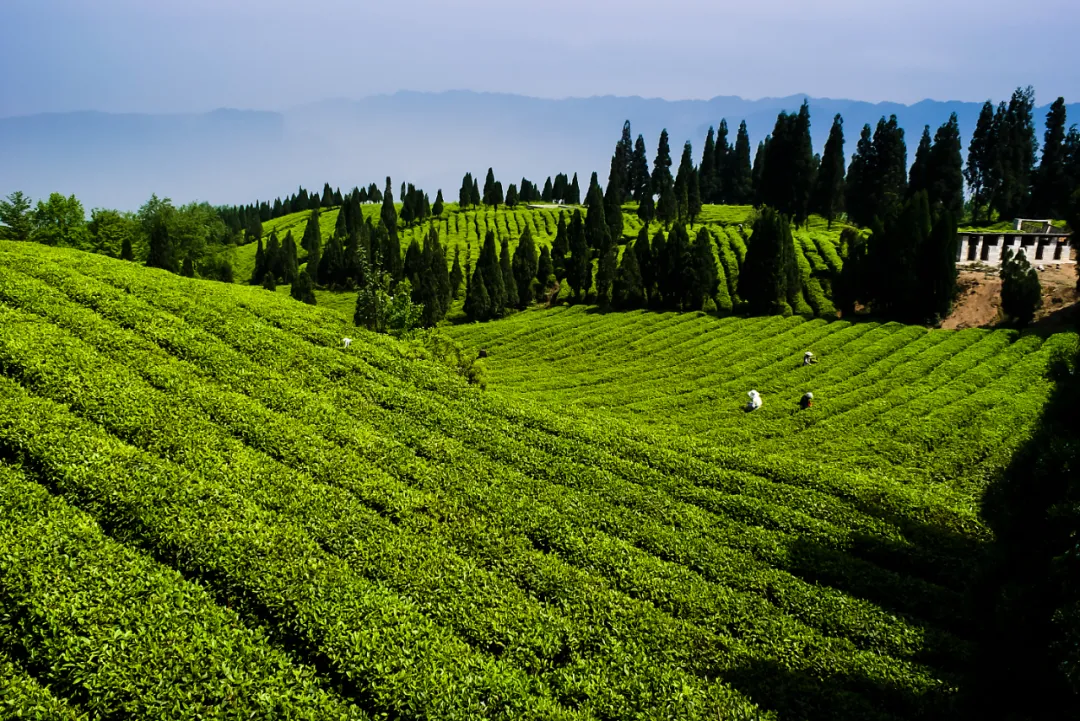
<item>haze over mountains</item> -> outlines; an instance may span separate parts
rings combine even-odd
[[[726,118],[732,143],[740,120],[746,119],[753,147],[771,131],[779,110],[797,111],[805,96],[748,100],[732,96],[683,101],[612,96],[550,100],[515,95],[456,91],[439,93],[400,92],[355,100],[335,99],[296,107],[284,112],[225,110],[185,115],[119,114],[84,112],[0,118],[0,195],[20,188],[35,199],[55,191],[78,196],[86,207],[136,208],[153,192],[181,203],[200,199],[216,204],[244,203],[286,195],[299,185],[318,190],[325,181],[344,190],[393,177],[395,190],[402,181],[412,182],[433,196],[440,187],[449,202],[456,199],[462,175],[468,170],[482,177],[490,165],[505,186],[525,176],[538,184],[559,172],[578,173],[583,187],[594,170],[606,181],[610,156],[625,119],[631,120],[633,135],[644,134],[651,162],[661,128],[667,127],[676,164],[684,141],[690,140],[698,161],[707,128]],[[965,142],[975,125],[981,103],[925,101],[910,105],[809,97],[815,151],[821,152],[834,113],[842,113],[845,124],[845,152],[850,158],[862,126],[894,113],[905,129],[910,163],[924,124],[934,129],[956,111]],[[1050,98],[1042,98],[1035,114],[1039,139]],[[1080,118],[1080,103],[1067,106],[1070,121]]]

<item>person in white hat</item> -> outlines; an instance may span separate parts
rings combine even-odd
[[[806,392],[802,397],[800,401],[800,407],[804,410],[809,408],[812,406],[813,396],[813,392]]]
[[[753,411],[762,406],[762,400],[757,390],[751,390],[748,394],[750,400],[747,404],[746,411]]]
[[[351,343],[352,338],[343,338],[344,346],[345,349],[348,349]]]
[[[804,354],[803,362],[802,366],[807,366],[817,362],[813,360],[813,353],[809,351]]]

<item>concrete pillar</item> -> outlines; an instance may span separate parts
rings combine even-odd
[[[959,235],[956,259],[957,263],[966,261],[967,248],[968,240],[968,236],[964,235]]]
[[[997,238],[997,242],[996,246],[991,246],[990,250],[990,254],[988,262],[992,265],[1000,265],[1002,252],[1004,245],[1005,236],[1000,234]]]

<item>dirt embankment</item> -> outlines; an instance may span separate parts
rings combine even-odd
[[[946,329],[956,329],[994,326],[1002,321],[1001,304],[1001,280],[998,268],[978,267],[961,270],[958,279],[959,293],[951,315],[940,326]],[[1035,323],[1049,330],[1080,321],[1080,295],[1077,291],[1076,265],[1046,265],[1039,276],[1043,292],[1043,306],[1036,314]]]

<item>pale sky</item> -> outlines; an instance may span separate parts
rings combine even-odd
[[[454,89],[507,92],[543,97],[626,95],[680,99],[735,95],[751,98],[800,94],[871,101],[966,100],[1003,99],[1018,85],[1034,84],[1039,106],[1062,94],[1070,103],[1080,99],[1080,81],[1073,39],[1080,36],[1080,2],[1069,0],[909,0],[884,4],[868,0],[647,0],[551,0],[527,5],[505,0],[400,0],[396,2],[264,0],[0,0],[0,116],[79,110],[122,112],[201,112],[220,107],[283,110],[307,102],[336,97],[354,98],[400,90],[436,91]]]

